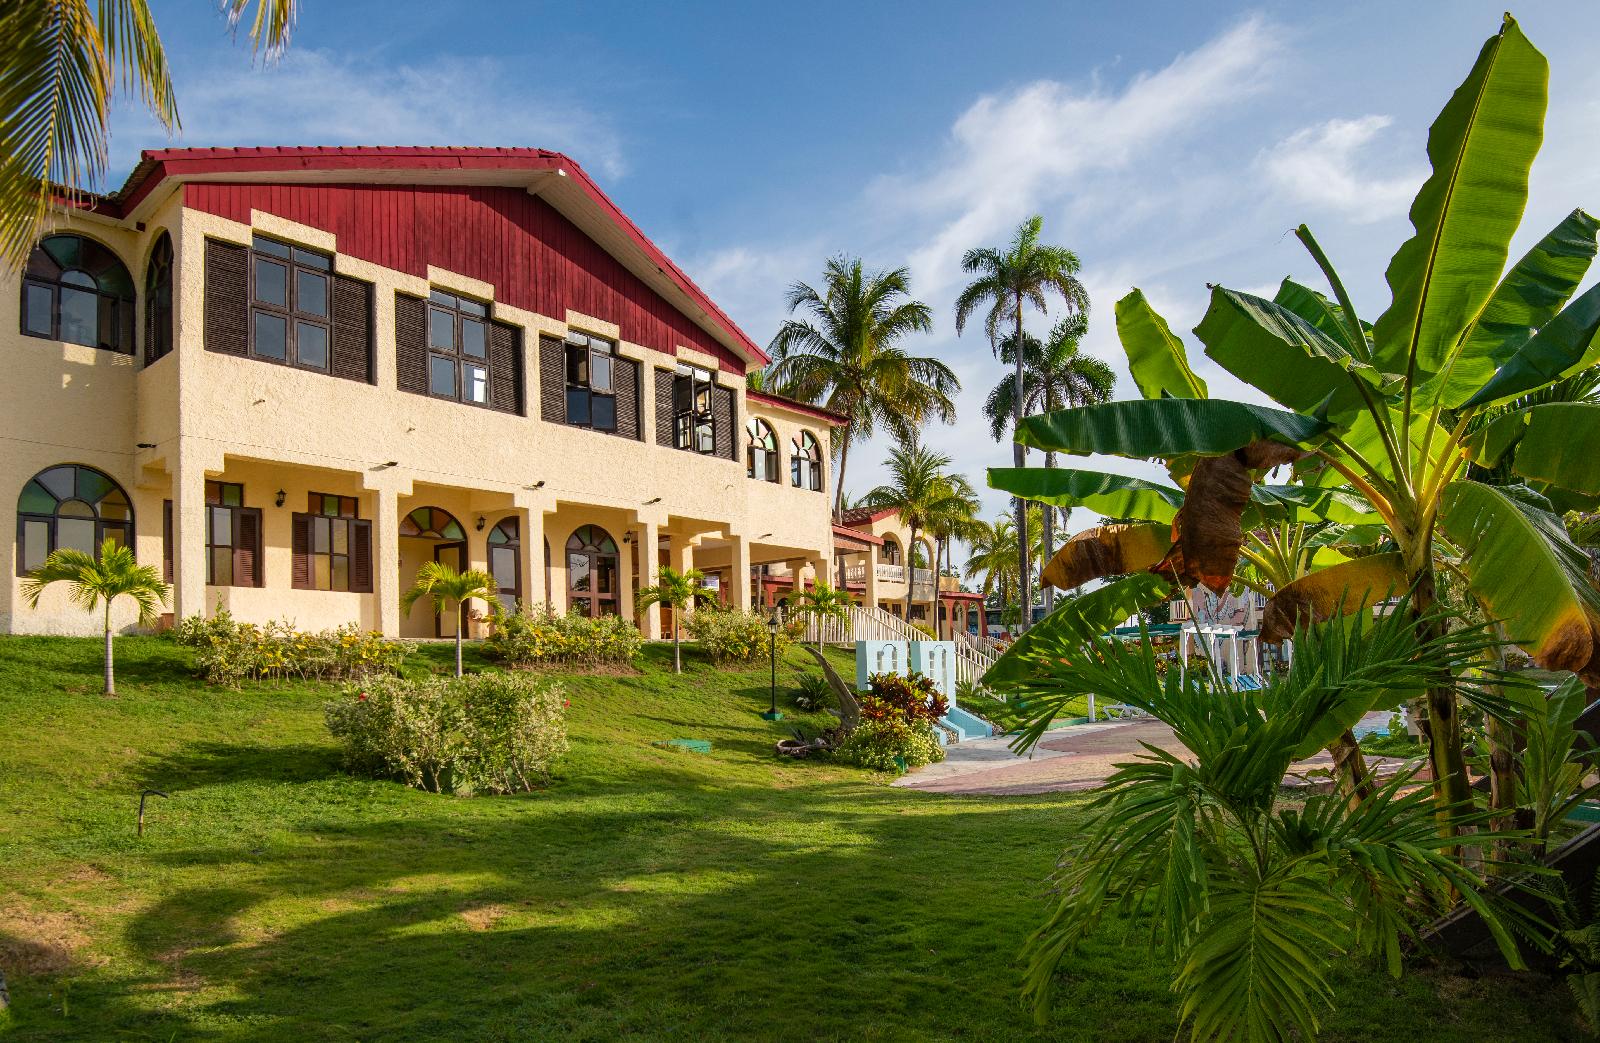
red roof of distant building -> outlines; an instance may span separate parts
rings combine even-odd
[[[852,527],[877,521],[897,513],[891,508],[876,509],[872,508],[854,508],[844,511],[841,519],[845,525]]]
[[[832,527],[835,537],[866,544],[880,546],[884,544],[884,540],[867,532],[844,525],[834,524]]]
[[[767,392],[749,389],[746,393],[749,400],[787,409],[824,420],[835,426],[842,426],[849,422],[848,417],[823,407]]]

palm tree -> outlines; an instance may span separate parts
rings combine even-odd
[[[963,270],[977,277],[959,294],[956,304],[956,324],[958,336],[973,313],[986,304],[985,331],[997,355],[1003,331],[1009,327],[1014,340],[1020,344],[1024,336],[1023,320],[1025,307],[1031,305],[1046,313],[1048,295],[1060,295],[1069,316],[1088,313],[1088,293],[1076,277],[1081,263],[1071,250],[1041,243],[1042,218],[1036,214],[1021,223],[1008,249],[980,248],[969,250],[962,258]],[[1020,427],[1026,395],[1023,352],[1014,353],[1013,431]],[[1025,543],[1018,541],[1020,600],[1024,607],[1025,627],[1029,604],[1029,552]],[[1025,528],[1023,500],[1016,498],[1014,507],[1018,530]],[[1014,444],[1014,466],[1025,466],[1025,447]]]
[[[793,610],[811,617],[817,622],[817,644],[819,651],[823,645],[821,622],[828,618],[847,618],[849,607],[854,603],[846,590],[833,587],[818,579],[810,589],[795,589],[786,599]]]
[[[108,157],[109,115],[117,85],[141,102],[169,133],[179,127],[177,107],[163,46],[146,0],[101,0],[97,7],[84,0],[8,0],[0,16],[0,149],[0,263],[13,270],[20,269],[49,223],[51,205],[60,197],[75,198],[103,183]],[[296,0],[222,0],[233,28],[248,21],[253,49],[274,58],[288,43],[295,16]],[[253,2],[257,8],[252,18],[246,12]]]
[[[75,549],[60,549],[50,553],[41,565],[24,579],[21,591],[30,608],[36,608],[44,589],[57,582],[70,583],[70,599],[90,613],[104,602],[104,694],[114,695],[112,604],[119,596],[131,597],[138,608],[140,625],[151,626],[167,600],[168,588],[155,566],[138,566],[133,550],[108,538],[100,549],[99,559]]]
[[[981,582],[981,589],[986,602],[991,595],[998,595],[1002,606],[1010,602],[1014,585],[1017,560],[1014,521],[1008,516],[1002,515],[992,523],[978,520],[966,538],[969,552],[964,568],[964,574],[967,579]]]
[[[910,530],[909,547],[916,547],[919,531],[925,532],[942,517],[959,510],[967,501],[947,471],[952,458],[914,443],[894,446],[887,462],[891,483],[874,488],[863,497],[863,504],[874,509],[893,509]],[[906,602],[906,619],[910,620],[914,591],[915,569],[909,565],[909,551]],[[959,481],[965,487],[965,479]]]
[[[809,317],[786,319],[769,346],[775,360],[766,379],[801,400],[820,403],[848,418],[838,445],[835,520],[842,515],[845,471],[852,442],[869,437],[880,423],[899,439],[907,437],[930,418],[951,423],[955,413],[953,397],[961,385],[952,370],[938,359],[908,355],[898,344],[905,336],[932,330],[932,311],[925,303],[910,299],[908,270],[903,267],[885,272],[865,272],[861,260],[839,257],[827,261],[821,291],[800,281],[790,287],[786,300],[788,313],[803,312]]]
[[[952,495],[945,505],[928,519],[928,531],[935,539],[934,575],[936,616],[939,588],[945,567],[950,565],[953,542],[958,539],[966,539],[976,531],[976,526],[982,524],[977,517],[981,505],[971,484],[963,475],[948,475]]]
[[[463,662],[462,655],[465,607],[467,601],[475,597],[489,602],[498,596],[498,584],[486,571],[471,569],[459,572],[445,562],[429,561],[419,568],[414,585],[401,598],[402,611],[408,614],[418,600],[431,596],[435,612],[443,614],[447,604],[454,603],[456,610],[455,647],[455,676],[463,677]]]
[[[673,609],[673,635],[674,673],[681,673],[680,621],[683,612],[697,601],[715,601],[715,595],[704,586],[705,575],[698,570],[691,568],[681,572],[668,566],[660,566],[658,573],[658,584],[639,589],[634,602],[640,609],[657,604]]]
[[[1087,331],[1087,315],[1081,312],[1068,315],[1058,322],[1045,343],[1023,332],[1023,400],[1020,414],[1029,415],[1109,401],[1115,389],[1116,374],[1106,362],[1080,351],[1081,340]],[[990,420],[992,437],[999,441],[1018,413],[1015,401],[1018,386],[1012,377],[1001,379],[986,399],[984,414]],[[1053,557],[1055,546],[1055,509],[1043,511],[1042,545],[1040,552],[1040,569]],[[1001,361],[1014,366],[1016,359],[1016,337],[1012,334],[1000,344]],[[1054,587],[1045,586],[1043,594],[1046,613],[1054,609]],[[1045,453],[1045,468],[1055,467],[1055,452]],[[1062,508],[1062,523],[1065,528],[1071,508]]]

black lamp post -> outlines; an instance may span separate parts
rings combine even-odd
[[[781,721],[783,714],[776,708],[776,641],[781,625],[781,619],[780,610],[775,606],[768,623],[770,639],[769,641],[771,657],[771,699],[769,711],[762,712],[761,717],[769,721]]]

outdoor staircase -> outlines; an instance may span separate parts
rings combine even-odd
[[[917,641],[932,640],[929,635],[896,616],[879,608],[851,605],[844,617],[808,621],[806,641],[814,643],[820,640],[823,644],[852,645],[858,640],[901,641]],[[997,656],[991,649],[992,645],[962,632],[955,635],[957,681],[977,684],[983,675],[994,663]]]

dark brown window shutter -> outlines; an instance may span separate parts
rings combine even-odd
[[[422,299],[397,293],[395,305],[395,330],[397,373],[397,385],[400,390],[420,394],[427,394],[427,305]]]
[[[489,404],[492,409],[523,415],[521,329],[507,324],[492,321],[489,332]]]
[[[613,382],[616,403],[617,433],[632,440],[641,438],[640,423],[639,379],[640,367],[638,362],[618,358],[614,366]]]
[[[235,527],[233,561],[234,586],[264,586],[262,571],[262,514],[259,508],[235,508],[233,513]]]
[[[364,281],[338,274],[333,279],[332,302],[332,348],[331,371],[334,376],[355,381],[371,383],[375,377],[372,359],[372,285]]]
[[[371,522],[366,520],[352,520],[350,524],[350,545],[349,588],[351,592],[370,593],[373,589]]]
[[[163,577],[165,583],[174,583],[173,506],[173,501],[166,499],[163,503],[163,541],[162,545],[163,561]]]
[[[675,446],[675,411],[674,388],[675,375],[672,371],[657,369],[655,375],[656,444],[670,448]]]
[[[736,420],[734,409],[734,392],[730,389],[715,386],[712,391],[712,413],[715,426],[715,455],[722,458],[738,460],[737,443],[735,438]]]
[[[307,514],[295,513],[292,517],[291,547],[292,555],[292,569],[291,584],[294,589],[311,589],[310,536],[310,526],[311,516]]]
[[[207,350],[235,356],[247,356],[249,348],[249,317],[248,248],[211,239],[206,240],[204,316],[204,337]]]
[[[541,336],[539,350],[540,416],[544,421],[564,424],[566,420],[565,399],[565,355],[564,342],[559,338]]]

